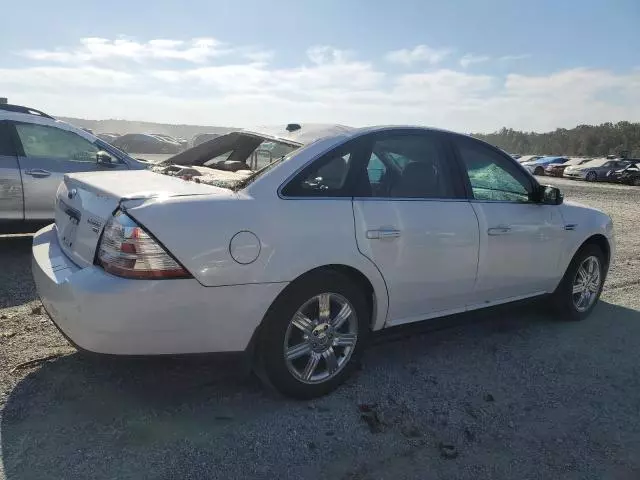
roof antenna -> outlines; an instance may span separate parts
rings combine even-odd
[[[295,124],[291,123],[293,124],[289,124],[286,126],[286,130],[289,132],[293,132],[301,129],[301,127],[299,124]]]

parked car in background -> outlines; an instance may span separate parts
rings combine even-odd
[[[125,174],[117,172],[68,175],[59,190],[55,224],[40,230],[33,240],[33,273],[42,304],[66,337],[88,351],[111,354],[168,354],[233,351],[250,359],[263,379],[287,395],[307,399],[331,392],[355,370],[371,331],[547,294],[564,319],[580,320],[588,316],[597,303],[615,248],[611,218],[597,210],[567,202],[556,187],[542,186],[509,155],[486,143],[464,135],[417,127],[376,127],[360,128],[293,125],[290,130],[236,132],[194,147],[149,170]],[[229,171],[250,158],[267,141],[287,146],[290,153],[254,171]]]
[[[119,134],[109,133],[99,133],[101,134],[97,134],[97,137],[106,142],[111,144],[112,142],[120,136]]]
[[[516,160],[520,163],[532,162],[537,160],[543,157],[542,155],[523,155],[525,156],[521,156]]]
[[[631,185],[640,186],[640,160],[636,159],[628,159],[630,163],[621,169],[608,171],[606,179],[609,181],[628,184]]]
[[[196,135],[195,135],[192,140],[192,146],[194,147],[199,145],[209,140],[219,137],[222,134],[210,133],[204,133]]]
[[[149,165],[134,159],[83,129],[58,120],[38,110],[18,105],[0,104],[0,230],[4,232],[31,232],[38,225],[52,222],[54,217],[54,204],[56,192],[66,173],[75,172],[97,172],[145,169]]]
[[[544,175],[546,166],[553,163],[558,164],[566,163],[569,159],[567,157],[549,156],[544,156],[546,157],[541,157],[536,160],[521,163],[522,166],[526,168],[530,172],[539,176]]]
[[[588,181],[602,181],[606,180],[607,173],[612,170],[622,169],[627,166],[630,162],[626,160],[614,160],[606,158],[597,158],[599,159],[594,159],[580,165],[569,166],[564,171],[563,176],[569,178],[576,179],[580,179]]]
[[[188,148],[188,143],[187,141],[183,139],[181,140],[165,134],[161,134],[151,133],[150,135],[154,136],[170,143],[179,145],[182,149],[184,149]]]
[[[521,155],[519,154],[510,154],[512,157],[513,158],[517,160],[517,159],[521,158]]]
[[[175,154],[180,152],[181,148],[179,144],[173,142],[169,142],[165,140],[149,134],[125,134],[114,140],[112,144],[128,153],[145,154]]]
[[[548,164],[544,167],[544,171],[545,175],[551,176],[562,177],[565,169],[570,166],[577,165],[581,165],[591,160],[587,158],[570,158],[569,160],[562,162],[557,163],[553,162]]]

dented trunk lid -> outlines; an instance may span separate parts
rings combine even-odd
[[[138,171],[98,172],[66,174],[57,191],[55,210],[55,222],[59,242],[62,249],[77,265],[84,267],[93,264],[98,242],[105,224],[123,201],[134,200],[154,199],[161,202],[163,198],[178,196],[206,195],[219,196],[236,196],[231,190],[193,182],[144,170]]]

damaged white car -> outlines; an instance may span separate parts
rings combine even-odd
[[[267,381],[289,396],[309,398],[330,392],[349,376],[372,331],[550,293],[563,318],[582,319],[596,306],[615,248],[611,218],[596,210],[564,201],[557,188],[542,186],[510,156],[486,143],[455,133],[415,127],[374,127],[358,129],[338,126],[289,125],[279,131],[263,132],[241,131],[215,138],[153,167],[152,171],[67,174],[57,193],[55,223],[38,232],[33,240],[33,273],[42,302],[55,324],[79,348],[101,353],[127,355],[240,352],[249,357]]]

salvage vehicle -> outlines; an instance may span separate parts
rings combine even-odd
[[[548,164],[544,167],[544,174],[550,176],[562,177],[565,169],[570,166],[574,166],[581,165],[591,160],[587,158],[571,158],[566,161],[562,161],[558,163],[553,162]]]
[[[76,172],[134,170],[147,168],[148,164],[134,159],[83,129],[58,120],[38,110],[18,105],[0,104],[0,231],[4,233],[17,233],[32,232],[53,221],[55,195],[65,173]]]
[[[154,135],[141,133],[132,133],[123,135],[113,140],[112,145],[128,153],[143,154],[174,154],[179,153],[182,149],[181,145],[176,142],[171,142]]]
[[[175,138],[169,135],[164,134],[152,133],[147,134],[165,141],[171,144],[177,145],[179,149],[183,150],[189,147],[188,143],[185,139],[179,138]]]
[[[543,157],[542,155],[523,155],[516,160],[520,163],[532,162],[537,160]]]
[[[540,157],[540,158],[536,160],[525,162],[521,162],[521,165],[534,175],[541,176],[545,174],[545,167],[550,164],[561,164],[565,163],[569,160],[567,157],[551,156]]]
[[[95,136],[108,143],[111,143],[120,136],[119,134],[111,133],[100,133]]]
[[[612,220],[600,211],[564,200],[558,188],[542,185],[506,153],[482,141],[457,133],[417,127],[353,127],[292,124],[269,132],[241,131],[215,138],[145,171],[68,174],[57,192],[56,223],[38,231],[33,240],[32,272],[43,306],[62,333],[82,350],[115,355],[150,355],[224,352],[248,357],[261,378],[284,394],[298,398],[311,398],[333,391],[354,371],[372,333],[386,328],[545,295],[563,319],[580,320],[588,316],[598,301],[615,249]],[[261,169],[249,170],[250,159],[265,141],[289,147],[289,153],[278,159],[263,158]]]
[[[197,146],[209,140],[216,138],[222,134],[212,133],[203,133],[201,134],[195,135],[192,140],[192,146]]]
[[[606,179],[608,181],[627,184],[629,185],[640,186],[640,160],[634,159],[630,159],[628,165],[621,169],[608,171]]]
[[[606,180],[607,173],[612,170],[621,169],[629,165],[630,161],[618,159],[614,160],[607,158],[598,158],[582,164],[567,167],[563,172],[563,176],[568,178],[585,180],[591,182],[602,181]]]

